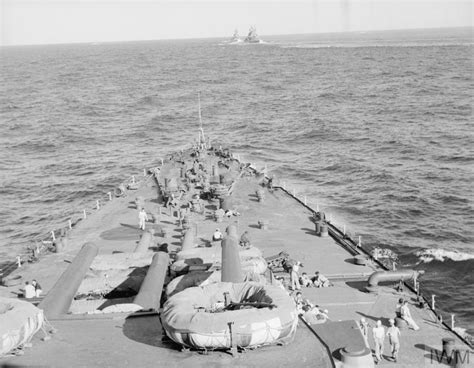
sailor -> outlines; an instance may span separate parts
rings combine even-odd
[[[408,323],[409,327],[415,330],[419,330],[420,329],[418,325],[416,324],[411,315],[410,311],[408,307],[408,302],[406,299],[403,303],[403,304],[400,309],[401,317],[403,319]]]
[[[315,275],[312,279],[314,286],[319,288],[324,287],[329,287],[330,285],[330,283],[328,279],[318,271],[317,272],[316,270]]]
[[[384,345],[385,330],[380,320],[376,321],[376,325],[373,329],[373,336],[375,344],[375,363],[378,364],[381,360],[382,362],[382,357]]]
[[[39,297],[42,292],[42,288],[40,284],[35,280],[34,281],[33,279],[32,284],[35,289],[35,296],[38,297]]]
[[[401,308],[404,302],[404,299],[402,298],[400,298],[397,305],[396,306],[395,312],[396,316],[396,317],[401,318]]]
[[[214,242],[215,241],[222,240],[223,236],[219,228],[216,228],[216,229],[214,233],[212,238]]]
[[[141,230],[145,230],[145,221],[149,220],[148,219],[147,215],[143,207],[142,207],[139,213],[139,227]]]
[[[394,362],[397,362],[398,354],[400,346],[400,343],[399,338],[401,334],[399,329],[395,326],[395,322],[393,318],[389,320],[390,326],[387,331],[387,336],[388,336],[391,349],[392,358]]]
[[[290,274],[290,286],[291,290],[300,290],[301,288],[301,286],[299,280],[299,273],[298,275],[299,268],[301,265],[300,261],[299,263],[298,261],[297,263],[293,265]]]
[[[299,315],[302,315],[304,312],[303,308],[304,306],[304,302],[302,297],[302,293],[299,291],[295,293],[294,299],[296,304],[296,308]]]
[[[27,281],[25,283],[24,293],[24,297],[28,299],[33,298],[36,296],[35,287]]]
[[[358,325],[365,342],[367,348],[368,347],[369,347],[368,339],[369,325],[365,318],[363,317],[362,316]]]
[[[241,236],[239,242],[241,247],[246,248],[250,247],[250,239],[248,231],[245,231]]]
[[[301,285],[304,287],[311,287],[313,284],[311,280],[308,276],[306,272],[303,272],[299,280]]]

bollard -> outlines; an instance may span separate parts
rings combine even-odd
[[[17,260],[17,264],[18,268],[21,268],[21,257],[19,256],[16,257]]]
[[[435,309],[435,296],[437,296],[433,294],[432,297],[432,303],[431,307],[434,312]]]
[[[112,201],[112,194],[113,193],[109,192],[107,193],[109,197],[109,201]]]
[[[307,203],[307,198],[308,197],[304,196],[304,204],[306,207]]]
[[[442,338],[442,351],[447,357],[451,357],[455,344],[455,339],[450,337],[446,338]]]
[[[146,170],[144,167],[143,172],[143,176],[146,176]]]
[[[164,164],[163,158],[161,158],[161,166],[165,165]]]
[[[46,318],[53,319],[67,313],[74,297],[82,281],[98,251],[98,247],[92,243],[85,243],[70,265],[68,267],[62,274],[50,291],[46,295],[38,307],[43,310]]]
[[[86,219],[87,217],[86,211],[84,208],[83,213],[83,218]]]
[[[132,184],[135,184],[135,177],[136,176],[132,175]]]
[[[293,197],[295,197],[296,196],[295,189],[293,189],[292,192]]]
[[[141,306],[144,310],[148,310],[152,309],[158,311],[160,308],[163,286],[168,268],[169,258],[169,254],[165,252],[159,251],[154,255],[150,266],[138,293],[134,300],[134,304]]]
[[[316,205],[316,212],[320,212],[319,210],[319,206],[317,203]]]
[[[72,228],[72,221],[70,220],[68,220],[68,226],[71,231]]]
[[[283,189],[286,190],[286,183],[287,182],[283,181]]]
[[[346,226],[347,225],[343,224],[343,234],[345,238],[346,232]]]
[[[322,223],[320,232],[320,236],[323,237],[327,237],[329,236],[328,231],[328,225],[326,223]]]
[[[99,210],[100,208],[100,202],[98,199],[96,202],[96,209]]]
[[[319,221],[318,221],[316,222],[315,223],[315,231],[316,235],[319,235],[321,231],[321,224],[323,224]]]
[[[396,267],[397,263],[395,261],[394,263],[393,261],[392,266],[393,271],[396,271]]]
[[[358,242],[357,246],[360,247],[361,247],[361,236],[358,237]]]
[[[451,329],[454,330],[455,324],[455,317],[454,319],[455,314],[451,314]]]
[[[51,231],[52,236],[52,240],[55,241],[56,239],[54,231],[55,230]]]

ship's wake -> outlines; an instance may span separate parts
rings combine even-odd
[[[466,261],[474,259],[474,254],[457,251],[431,248],[432,249],[427,249],[416,252],[416,255],[422,263],[429,263],[435,261],[443,262],[448,260],[453,261]]]

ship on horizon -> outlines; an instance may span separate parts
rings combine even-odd
[[[255,26],[251,26],[249,29],[247,36],[245,38],[241,38],[239,34],[237,29],[236,28],[232,37],[229,42],[229,44],[251,44],[264,43],[257,34]]]

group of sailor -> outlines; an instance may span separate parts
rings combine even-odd
[[[376,324],[372,329],[372,334],[374,342],[375,362],[377,364],[382,361],[383,357],[385,337],[388,337],[390,346],[391,357],[390,357],[393,362],[397,362],[400,346],[400,338],[401,334],[399,329],[395,323],[395,319],[391,318],[387,321],[390,323],[386,331],[381,320],[377,320]],[[397,319],[404,320],[410,328],[416,331],[420,329],[412,317],[408,305],[408,301],[400,298],[396,306],[395,313]],[[364,338],[366,346],[369,347],[368,337],[369,333],[369,324],[363,316],[360,320],[359,325],[360,330]]]
[[[24,297],[27,299],[35,298],[36,297],[40,297],[41,293],[42,293],[42,289],[40,285],[36,280],[32,280],[32,282],[27,281],[25,282],[24,293]]]

